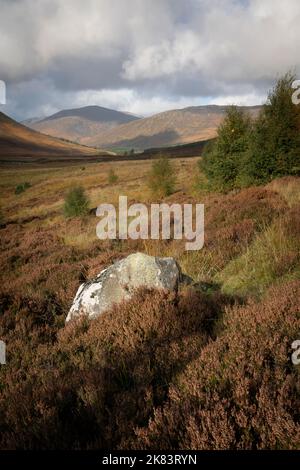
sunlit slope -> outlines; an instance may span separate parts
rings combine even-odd
[[[226,110],[226,106],[212,106],[200,106],[163,112],[150,117],[137,120],[100,133],[92,137],[82,138],[80,143],[106,148],[117,148],[119,147],[141,149],[182,144],[213,138],[217,136],[217,129],[224,118]],[[260,108],[255,106],[253,107],[242,107],[252,116],[256,116]]]
[[[40,133],[28,128],[23,125],[18,123],[4,114],[0,112],[0,157],[11,157],[20,156],[24,157],[39,156],[77,156],[92,155],[100,152],[94,149],[68,142],[52,137]]]

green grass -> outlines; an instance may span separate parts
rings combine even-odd
[[[277,220],[263,231],[250,245],[243,254],[230,262],[226,266],[221,272],[216,275],[215,279],[222,284],[222,289],[225,293],[243,296],[253,295],[257,297],[261,296],[272,283],[285,279],[300,278],[300,271],[299,267],[300,255],[300,240],[296,233],[289,233],[288,221],[282,217]]]

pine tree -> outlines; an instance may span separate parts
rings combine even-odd
[[[213,144],[209,144],[206,148],[200,166],[209,180],[210,184],[214,189],[226,191],[231,189],[236,186],[240,167],[244,159],[244,155],[248,147],[248,137],[250,129],[250,118],[241,110],[234,106],[226,109],[226,115],[224,121],[220,126],[218,130],[218,136],[216,140]]]
[[[290,174],[300,174],[300,112],[299,107],[292,103],[292,96],[293,90],[291,86],[295,78],[292,74],[288,73],[278,81],[274,88],[269,95],[267,104],[264,107],[253,129],[250,139],[250,147],[245,164],[246,170],[249,180],[253,183],[263,183],[269,181],[273,178]]]

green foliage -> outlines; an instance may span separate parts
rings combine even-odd
[[[161,197],[171,195],[175,189],[176,179],[174,174],[174,170],[168,157],[164,156],[160,156],[158,159],[154,160],[152,166],[151,171],[149,175],[148,181],[149,187],[153,195]]]
[[[262,184],[268,182],[277,177],[288,175],[300,175],[300,110],[292,101],[293,90],[291,86],[296,77],[289,73],[278,80],[274,88],[270,93],[266,104],[262,109],[258,118],[255,122],[251,123],[250,119],[235,107],[228,108],[224,122],[218,129],[218,137],[215,142],[207,147],[199,166],[208,179],[211,188],[224,191],[236,188],[246,187],[255,184]]]
[[[64,209],[64,213],[65,217],[70,218],[82,216],[86,215],[88,213],[88,209],[89,201],[85,193],[83,188],[79,186],[80,187],[75,187],[71,189],[67,194],[65,198]]]
[[[110,168],[108,175],[108,180],[109,184],[114,184],[118,181],[118,177],[114,171],[113,168]]]
[[[15,194],[18,195],[24,192],[29,188],[31,187],[31,184],[28,182],[23,182],[25,183],[21,183],[16,186],[15,190]]]
[[[229,190],[235,187],[241,164],[244,160],[245,153],[248,148],[249,134],[251,125],[249,117],[236,107],[227,108],[225,120],[219,128],[217,140],[207,145],[203,154],[203,158],[200,162],[200,166],[209,180],[211,187],[218,190]]]
[[[246,172],[251,183],[264,183],[269,181],[276,177],[293,174],[295,175],[300,174],[300,116],[299,107],[293,104],[292,99],[292,83],[295,78],[292,74],[287,74],[279,80],[276,85],[269,95],[267,104],[264,107],[255,125],[251,134],[247,159]]]

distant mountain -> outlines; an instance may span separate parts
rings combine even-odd
[[[53,156],[77,156],[94,155],[100,151],[73,143],[63,141],[56,138],[45,135],[28,128],[22,124],[18,123],[0,111],[0,160],[11,159],[15,157],[25,157],[25,158]],[[107,152],[102,153],[107,154]]]
[[[81,143],[83,139],[87,138],[117,127],[121,125],[139,120],[137,116],[130,114],[113,110],[98,106],[86,106],[86,107],[64,110],[58,112],[48,117],[38,120],[27,120],[25,124],[34,129],[49,135],[70,140]]]
[[[147,118],[139,118],[133,115],[97,106],[89,106],[81,108],[60,111],[46,118],[36,121],[35,119],[31,122],[26,121],[28,126],[45,134],[66,139],[86,145],[109,149],[129,149],[133,148],[140,150],[151,148],[184,144],[209,139],[216,136],[218,127],[224,118],[227,106],[208,105],[191,107],[163,112]],[[256,116],[261,106],[240,107],[252,116]]]
[[[98,146],[102,148],[147,149],[145,148],[168,146],[189,143],[209,139],[216,136],[218,127],[224,118],[227,106],[207,105],[209,106],[199,106],[163,112],[150,117],[137,120],[124,124],[122,124],[115,128],[99,132],[97,135],[82,138],[81,142],[88,145]],[[251,107],[239,107],[254,117],[258,115],[261,106],[253,106]]]
[[[116,122],[120,124],[127,123],[140,118],[131,114],[118,111],[94,105],[95,106],[88,106],[80,108],[70,109],[60,111],[52,115],[41,120],[40,122],[44,122],[61,118],[70,117],[78,117],[86,119],[97,122]]]
[[[43,117],[32,117],[34,118],[29,118],[25,120],[21,121],[21,125],[22,124],[28,127],[33,124],[43,119]]]

